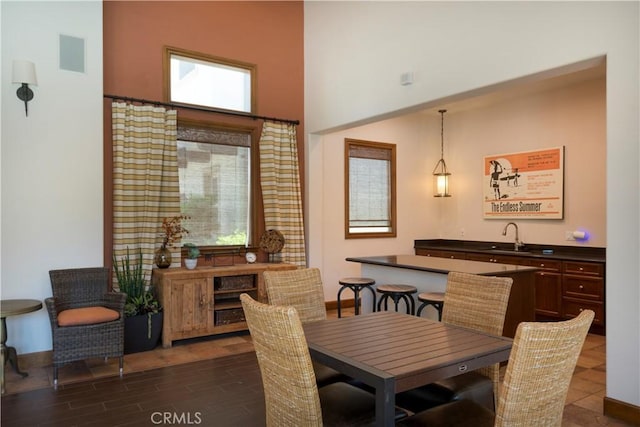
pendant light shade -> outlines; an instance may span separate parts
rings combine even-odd
[[[443,154],[444,134],[444,113],[448,110],[439,110],[441,117],[441,157],[437,163],[433,171],[434,181],[434,197],[449,197],[451,196],[449,192],[450,174],[447,169]]]

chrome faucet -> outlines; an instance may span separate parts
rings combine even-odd
[[[506,236],[509,225],[513,225],[515,229],[515,235],[514,250],[518,252],[520,248],[524,246],[524,243],[519,240],[519,233],[517,224],[513,222],[508,222],[510,223],[507,223],[502,232],[502,236]]]

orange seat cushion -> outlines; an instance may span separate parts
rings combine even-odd
[[[69,326],[86,325],[107,322],[119,319],[119,313],[114,310],[99,306],[94,307],[89,307],[64,310],[58,314],[58,326]]]

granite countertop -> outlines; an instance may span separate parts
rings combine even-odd
[[[414,249],[421,249],[443,250],[470,253],[483,253],[499,255],[506,255],[522,257],[539,258],[574,261],[597,262],[606,263],[606,248],[596,247],[563,246],[555,245],[526,244],[522,250],[518,251],[513,251],[513,243],[436,239],[414,240]],[[553,253],[542,253],[549,250],[553,251]]]
[[[535,267],[474,261],[445,258],[429,257],[413,255],[390,255],[386,256],[356,257],[345,258],[347,261],[391,267],[447,274],[451,271],[463,272],[481,275],[502,275],[510,273],[533,271],[538,269]]]

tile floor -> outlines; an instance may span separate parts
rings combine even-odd
[[[603,399],[605,395],[605,337],[589,334],[586,340],[573,377],[566,401],[563,426],[568,427],[613,426],[628,426],[631,425],[603,415]],[[237,354],[251,352],[253,348],[248,332],[213,338],[186,340],[175,343],[172,348],[166,349],[159,347],[155,351],[125,355],[124,373],[137,372],[207,359],[217,358]],[[115,376],[118,372],[118,361],[112,358],[105,364],[103,359],[69,364],[59,370],[59,384],[68,384],[81,382],[103,377]],[[52,383],[52,367],[21,366],[21,369],[29,372],[28,378],[22,378],[7,366],[5,370],[6,391],[7,395],[49,387]]]

